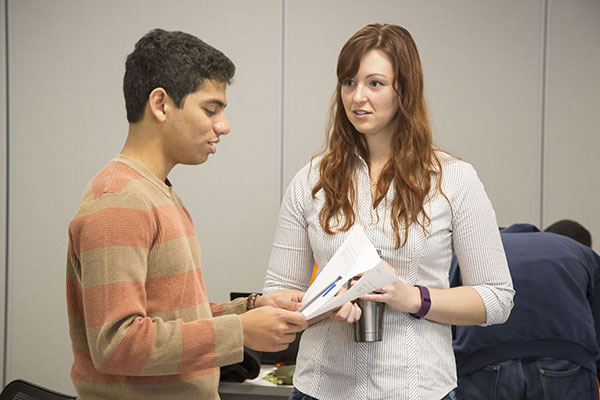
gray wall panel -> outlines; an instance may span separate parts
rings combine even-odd
[[[568,2],[550,1],[548,69],[547,86],[547,119],[544,180],[545,193],[544,210],[544,227],[562,218],[576,219],[591,231],[594,249],[600,252],[600,214],[598,210],[598,197],[600,193],[600,159],[598,152],[600,145],[600,2],[592,0],[578,0]]]
[[[335,86],[335,70],[338,53],[344,43],[354,32],[368,23],[387,22],[402,25],[410,31],[418,46],[423,64],[427,97],[430,107],[435,139],[442,148],[474,164],[494,204],[500,224],[509,224],[515,221],[539,222],[541,138],[540,134],[542,41],[543,1],[521,2],[515,0],[495,3],[470,1],[439,2],[434,6],[427,2],[411,1],[379,1],[376,7],[364,7],[363,1],[322,1],[289,2],[286,55],[287,77],[284,164],[284,183],[288,183],[296,172],[323,143],[328,105]]]

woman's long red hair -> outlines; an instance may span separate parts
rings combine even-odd
[[[396,237],[396,249],[406,244],[409,226],[416,223],[425,231],[431,220],[424,209],[433,181],[441,194],[441,166],[434,147],[424,94],[423,75],[420,59],[415,43],[409,32],[400,26],[387,24],[371,24],[356,32],[344,45],[338,57],[337,72],[338,83],[331,105],[327,141],[319,169],[321,178],[312,191],[313,199],[320,190],[324,191],[325,203],[319,214],[319,223],[328,234],[335,234],[336,230],[347,231],[355,224],[354,204],[356,200],[355,173],[361,157],[369,164],[369,152],[363,135],[356,130],[347,117],[341,100],[341,89],[343,82],[353,78],[359,70],[361,58],[369,51],[377,49],[387,56],[395,71],[394,84],[399,97],[399,109],[396,116],[397,127],[392,139],[392,156],[383,169],[377,184],[377,194],[374,200],[374,208],[382,201],[393,182],[395,193],[390,209],[392,226]]]

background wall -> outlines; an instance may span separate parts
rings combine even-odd
[[[220,142],[217,154],[201,167],[176,167],[169,177],[191,212],[203,250],[203,269],[211,301],[227,301],[229,291],[261,291],[282,193],[295,173],[322,146],[328,104],[335,85],[335,66],[338,52],[348,36],[369,22],[391,22],[405,26],[413,35],[420,50],[426,78],[426,87],[437,144],[475,166],[494,204],[500,225],[529,221],[543,228],[558,218],[576,218],[586,225],[600,243],[600,217],[593,207],[600,195],[598,145],[600,97],[600,2],[593,0],[573,0],[567,3],[547,0],[488,2],[461,0],[449,2],[425,2],[413,0],[378,1],[368,8],[359,0],[295,0],[147,1],[98,2],[91,0],[1,0],[0,50],[4,61],[0,66],[1,125],[0,162],[0,284],[6,290],[0,301],[0,341],[5,336],[3,375],[5,382],[22,377],[65,392],[74,392],[69,377],[71,356],[65,305],[64,275],[68,225],[86,183],[121,149],[128,129],[121,89],[125,58],[138,38],[154,27],[190,31],[226,53],[236,64],[238,73],[228,92],[228,115],[233,131]]]
[[[579,0],[574,3],[558,1],[552,2],[549,11],[548,38],[548,52],[545,65],[547,69],[545,86],[547,103],[543,117],[545,132],[543,147],[543,190],[542,206],[545,224],[567,216],[580,221],[592,229],[593,249],[600,253],[600,214],[596,198],[600,192],[600,158],[598,154],[600,147],[600,44],[600,2],[593,0]]]

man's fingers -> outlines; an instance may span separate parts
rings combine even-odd
[[[283,318],[283,322],[285,322],[288,328],[294,331],[294,332],[298,332],[304,330],[308,325],[306,318],[303,314],[296,311],[284,311]]]
[[[291,300],[287,299],[280,299],[279,302],[278,306],[281,308],[288,310],[291,310],[295,311],[296,307],[295,307],[297,303]]]
[[[285,335],[285,341],[286,343],[290,343],[294,341],[296,338],[298,333],[292,332]]]
[[[305,327],[305,325],[290,323],[289,324],[288,322],[287,327],[289,331],[294,333],[294,334],[302,331],[307,328],[307,323]]]

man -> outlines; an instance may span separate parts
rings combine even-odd
[[[459,378],[456,399],[492,399],[503,400],[526,399],[538,400],[561,399],[598,400],[596,376],[600,359],[599,343],[600,315],[600,257],[591,248],[591,237],[585,228],[573,221],[562,220],[541,232],[534,225],[516,224],[502,230],[501,235],[516,292],[512,313],[505,324],[487,327],[469,327],[457,326],[454,344]],[[458,280],[458,272],[455,260],[450,274],[454,285]]]
[[[84,192],[77,212],[69,227],[69,245],[67,267],[67,297],[70,329],[74,358],[71,376],[80,399],[218,399],[219,367],[242,361],[244,346],[261,351],[282,351],[307,324],[303,314],[296,312],[302,294],[278,293],[217,304],[208,302],[200,266],[200,250],[191,217],[166,177],[176,164],[202,164],[214,153],[220,136],[229,133],[230,127],[224,113],[226,105],[226,86],[233,78],[235,67],[225,55],[193,36],[182,32],[169,32],[157,29],[150,32],[140,39],[127,59],[123,86],[130,130],[123,151],[94,177]]]

